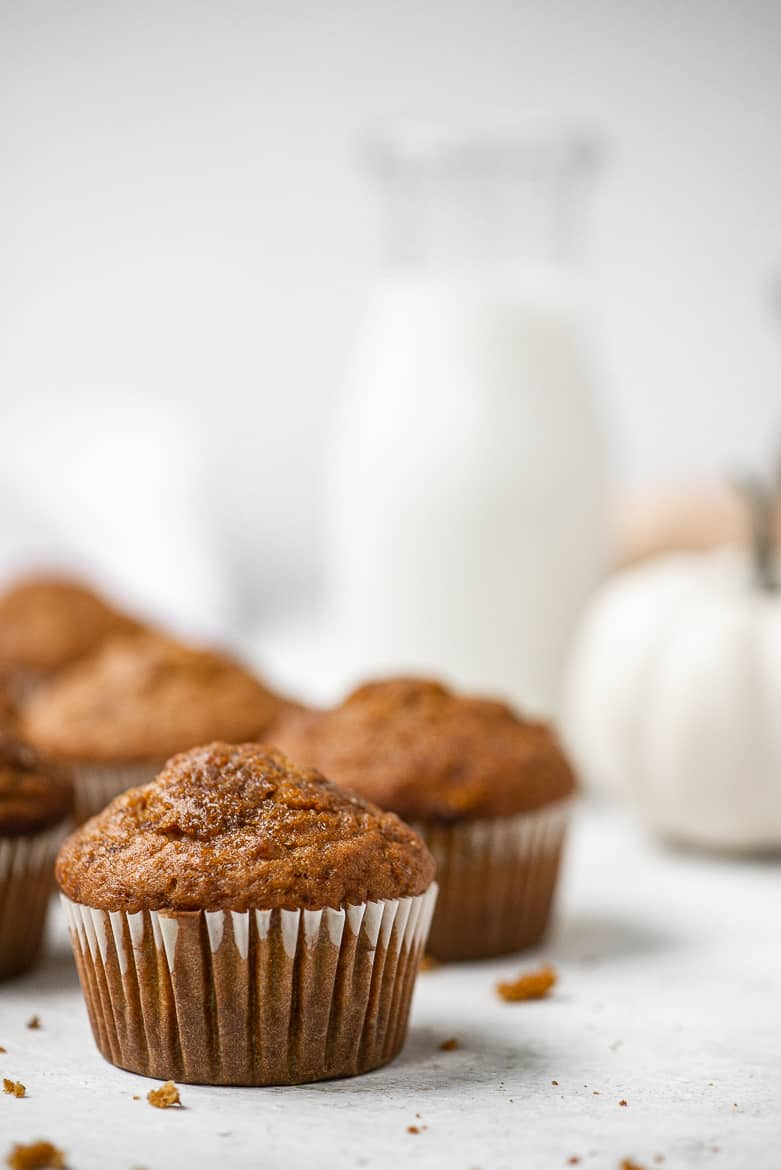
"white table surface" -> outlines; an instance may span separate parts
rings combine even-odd
[[[661,1154],[665,1170],[777,1170],[781,1165],[781,879],[777,865],[686,857],[657,846],[623,815],[601,808],[580,809],[567,859],[556,930],[540,952],[489,963],[442,967],[419,979],[407,1047],[395,1064],[362,1078],[295,1088],[234,1089],[182,1086],[183,1110],[156,1111],[144,1099],[151,1082],[106,1065],[93,1046],[60,914],[55,912],[49,955],[34,975],[0,986],[0,1074],[26,1083],[26,1099],[0,1095],[0,1156],[15,1142],[46,1136],[67,1151],[72,1170],[173,1170],[210,1165],[275,1170],[279,1167],[447,1167],[456,1170],[542,1170],[564,1167],[574,1154],[583,1170],[615,1170],[629,1155],[649,1170]],[[554,961],[561,979],[547,1001],[505,1005],[493,992],[496,980],[532,965],[542,957]],[[461,1049],[442,1053],[439,1044],[455,1035]],[[39,1013],[42,1029],[27,1030],[25,1020]],[[411,1123],[425,1128],[415,1136],[406,1131]]]

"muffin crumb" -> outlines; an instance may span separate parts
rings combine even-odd
[[[534,971],[522,973],[514,980],[502,981],[497,984],[496,990],[501,999],[507,1002],[518,1002],[546,997],[557,981],[557,974],[552,965],[547,964]]]
[[[625,1099],[621,1099],[618,1103],[620,1107],[627,1107],[629,1102]]]
[[[178,1089],[173,1081],[169,1080],[157,1089],[150,1090],[147,1095],[147,1099],[150,1104],[156,1108],[165,1109],[176,1106],[181,1106],[181,1101]]]
[[[19,1098],[23,1098],[26,1094],[26,1086],[20,1082],[7,1078],[3,1078],[3,1093]]]
[[[620,1165],[620,1170],[644,1170],[644,1167],[630,1158],[624,1158]]]
[[[410,1134],[420,1134],[420,1128],[415,1125],[409,1125],[407,1128],[407,1132]]]
[[[459,1049],[461,1046],[457,1038],[453,1037],[442,1042],[439,1047],[440,1051],[453,1051]]]
[[[32,1143],[14,1145],[6,1158],[7,1165],[12,1170],[66,1170],[66,1157],[63,1151],[47,1140],[40,1140]]]
[[[580,1155],[571,1155],[567,1160],[567,1165],[576,1165],[580,1163],[581,1159]]]
[[[4,1046],[0,1045],[0,1054],[4,1054],[8,1051],[7,1050]]]
[[[558,1080],[553,1079],[551,1082],[552,1086],[558,1086],[559,1084]]]
[[[30,1030],[39,1030],[42,1026],[41,1021],[39,1015],[35,1014],[26,1022],[26,1027]]]

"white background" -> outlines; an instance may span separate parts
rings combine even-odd
[[[781,316],[771,303],[781,268],[781,144],[779,140],[781,5],[759,0],[629,4],[615,0],[455,3],[361,0],[233,0],[229,2],[2,0],[0,15],[0,432],[4,455],[0,485],[1,569],[43,547],[81,556],[150,603],[197,612],[214,625],[238,619],[246,607],[317,590],[320,487],[325,459],[323,436],[382,249],[375,194],[354,163],[355,135],[383,118],[416,115],[487,123],[539,113],[597,127],[612,147],[594,203],[592,249],[596,303],[603,327],[608,411],[622,483],[713,473],[765,459],[781,433]],[[198,541],[209,532],[211,557],[201,555]]]

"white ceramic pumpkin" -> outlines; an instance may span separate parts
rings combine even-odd
[[[742,851],[781,850],[781,594],[778,590],[778,562],[771,550],[768,526],[754,553],[734,548],[699,554],[675,554],[616,574],[603,587],[583,619],[571,661],[563,718],[564,735],[588,782],[629,798],[664,835],[703,846]]]

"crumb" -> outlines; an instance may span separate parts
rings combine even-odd
[[[181,1106],[181,1102],[179,1091],[174,1082],[169,1080],[162,1085],[157,1089],[150,1090],[147,1094],[147,1099],[150,1104],[157,1108],[164,1109],[176,1106]]]
[[[559,1084],[558,1080],[552,1080],[551,1083],[552,1086],[558,1086]]]
[[[656,1164],[662,1164],[665,1160],[665,1156],[662,1154],[655,1154],[652,1161]]]
[[[6,1048],[0,1045],[0,1054],[4,1054],[7,1052]]]
[[[420,1134],[420,1128],[415,1125],[409,1125],[407,1128],[407,1132],[410,1134]]]
[[[27,1144],[15,1144],[6,1158],[7,1165],[13,1170],[65,1170],[66,1162],[64,1152],[45,1139]]]
[[[132,1098],[133,1100],[137,1101],[141,1099],[140,1095],[133,1095]]]
[[[620,1165],[620,1170],[645,1170],[642,1166],[630,1158],[624,1158]]]
[[[39,1015],[35,1014],[26,1022],[26,1027],[31,1030],[38,1030],[42,1028],[41,1021]]]
[[[442,1042],[439,1046],[439,1051],[453,1051],[460,1048],[460,1042],[455,1038],[451,1038]]]
[[[507,1002],[516,1002],[544,998],[555,984],[557,980],[556,970],[550,965],[545,965],[535,970],[520,974],[515,980],[499,982],[496,988],[500,998]]]
[[[438,968],[442,965],[441,962],[429,954],[425,953],[420,961],[419,970],[421,972],[431,971]]]
[[[626,1099],[621,1099],[618,1103],[620,1107],[627,1107],[628,1103]]]
[[[26,1094],[26,1086],[20,1082],[12,1080],[8,1078],[3,1078],[3,1092],[18,1098],[23,1098]]]
[[[600,1095],[600,1091],[594,1090],[592,1091],[592,1095]]]
[[[576,1155],[571,1155],[567,1160],[567,1165],[575,1165],[579,1164],[581,1160],[580,1156]]]

